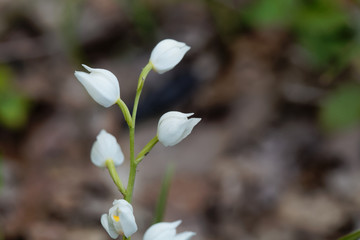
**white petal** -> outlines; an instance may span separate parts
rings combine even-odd
[[[83,67],[91,73],[94,74],[100,74],[106,78],[111,80],[112,81],[118,81],[115,75],[111,72],[105,69],[96,68],[92,68],[84,64],[82,64]]]
[[[172,69],[173,68],[180,62],[186,53],[191,48],[184,43],[180,42],[170,39],[165,39],[158,43],[153,50],[151,54],[150,61],[152,63],[154,70],[161,74]]]
[[[115,165],[116,166],[120,165],[123,162],[124,158],[121,148],[116,139],[114,136],[108,133],[104,130],[101,130],[101,131],[97,138],[99,142],[103,146],[101,146],[106,155],[107,158],[113,160]]]
[[[156,58],[165,54],[170,49],[176,47],[176,48],[180,48],[186,46],[186,44],[182,42],[179,42],[175,40],[171,39],[165,39],[161,41],[156,45],[151,54],[150,59],[156,60]]]
[[[186,46],[185,46],[181,48],[172,48],[170,49],[166,52],[164,54],[160,59],[159,57],[155,63],[154,62],[155,70],[160,74],[161,74],[170,70],[174,68],[182,59],[186,53],[186,52],[190,50],[190,47]]]
[[[159,121],[159,124],[163,122],[166,119],[177,118],[182,119],[186,119],[194,114],[195,113],[184,113],[176,111],[170,111],[166,113],[162,115],[162,116]]]
[[[121,200],[114,200],[113,204],[113,208],[112,206],[109,211],[109,215],[111,216],[112,222],[116,231],[119,233],[123,234],[127,237],[131,236],[131,235],[137,231],[137,226],[134,215],[133,214],[133,209],[130,203],[123,199],[119,199]],[[114,216],[119,217],[118,221],[116,221]]]
[[[182,232],[184,233],[177,234],[173,240],[191,240],[189,239],[197,234],[193,232],[192,232]]]
[[[172,223],[167,222],[163,222],[152,225],[145,233],[143,239],[144,240],[171,240],[176,234],[176,227],[180,225],[181,224],[181,220],[177,220],[179,221],[171,222]]]
[[[104,228],[110,236],[110,237],[114,239],[118,238],[119,234],[115,231],[114,227],[109,223],[108,215],[107,214],[103,214],[101,217],[101,223]]]
[[[184,119],[173,118],[166,121],[164,121],[159,125],[158,130],[158,138],[161,143],[165,146],[171,146],[175,145],[180,142],[183,138],[182,137],[186,129],[185,128],[185,123],[186,123]]]
[[[112,87],[109,91],[114,93],[116,95],[120,95],[120,92],[118,87],[116,86],[119,86],[118,80],[115,75],[111,72],[105,69],[95,68],[91,68],[83,64],[82,65],[83,67],[87,69],[90,73],[90,76],[98,78],[102,78],[103,79],[99,82],[103,81],[102,84],[103,86],[104,84],[104,82],[108,84],[108,86]]]
[[[92,149],[91,150],[91,160],[96,166],[101,167],[105,167],[106,160],[111,159],[114,161],[115,167],[123,163],[124,157],[120,146],[117,142],[115,137],[108,133],[104,130],[101,130],[97,137],[97,139],[93,145]]]
[[[75,71],[75,75],[76,77],[86,89],[90,95],[96,102],[105,107],[109,107],[115,103],[120,97],[120,90],[119,83],[115,75],[109,71],[104,69],[94,69],[84,65],[82,66],[87,69],[90,73],[81,72],[79,71]]]
[[[189,119],[185,124],[185,131],[183,133],[181,140],[179,142],[185,138],[191,133],[193,129],[201,120],[201,118],[191,118],[193,119]]]
[[[123,199],[118,199],[120,200],[114,200],[113,202],[113,206],[115,206],[121,208],[127,208],[131,210],[132,212],[133,210],[133,208],[131,204],[130,203]]]
[[[187,114],[175,111],[170,112],[166,113],[160,118],[158,125],[158,130],[157,132],[159,141],[165,146],[171,146],[175,145],[181,141],[190,134],[193,128],[201,119],[199,118],[187,119],[194,114],[192,113]]]
[[[166,230],[160,233],[154,238],[151,240],[173,240],[173,239],[176,235],[176,230],[174,229],[170,229]]]
[[[108,107],[112,105],[117,101],[113,102],[114,95],[112,92],[112,87],[102,81],[100,81],[89,74],[82,72],[75,72],[75,75],[77,78],[82,84],[85,87],[89,94],[96,102],[105,107]]]
[[[127,208],[124,208],[120,210],[120,220],[124,234],[127,237],[129,237],[137,231],[137,225],[135,221],[135,218],[132,211],[131,210]]]
[[[95,141],[92,147],[90,157],[91,155],[91,160],[93,164],[99,167],[104,167],[106,166],[106,162],[107,158],[106,158],[105,154],[101,148],[101,144],[97,141]]]

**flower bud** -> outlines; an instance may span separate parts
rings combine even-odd
[[[179,221],[171,222],[161,222],[153,225],[146,231],[144,235],[143,240],[188,240],[193,236],[196,234],[193,232],[185,232],[178,234],[176,234],[176,227],[177,227],[181,224],[181,220],[177,220]]]
[[[153,50],[151,54],[150,61],[153,67],[154,71],[159,72],[157,73],[161,74],[170,70],[176,66],[182,59],[187,51],[191,48],[185,44],[186,43],[176,41],[171,39],[165,39],[158,43]]]
[[[121,199],[119,200],[114,200],[113,205],[110,209],[108,214],[103,214],[101,217],[101,223],[104,228],[110,236],[111,238],[116,239],[120,235],[124,235],[128,238],[137,231],[137,225],[135,221],[135,218],[133,214],[133,209],[130,203],[125,200]]]
[[[91,68],[83,64],[82,66],[91,73],[87,73],[79,71],[75,71],[75,76],[86,89],[90,95],[96,102],[105,107],[109,107],[115,103],[120,97],[120,89],[118,80],[114,74],[107,70],[95,68]]]
[[[187,114],[175,111],[171,111],[164,114],[159,120],[157,133],[159,141],[165,146],[171,146],[175,145],[181,141],[190,134],[195,125],[200,122],[201,118],[197,118],[187,119],[194,114],[192,113]]]
[[[106,167],[106,162],[107,160],[111,160],[113,161],[115,166],[121,165],[124,160],[124,156],[120,146],[117,142],[115,137],[104,130],[101,130],[97,137],[97,138],[92,147],[91,152],[91,160],[93,164],[99,167]]]

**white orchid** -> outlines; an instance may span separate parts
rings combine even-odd
[[[97,138],[92,147],[91,152],[91,160],[93,164],[99,167],[106,167],[106,162],[107,160],[111,160],[113,161],[115,166],[118,166],[123,163],[124,159],[124,155],[119,144],[114,136],[108,133],[104,130],[101,130],[97,137]]]
[[[101,223],[104,228],[110,236],[111,238],[115,239],[119,237],[119,235],[124,235],[128,238],[137,231],[137,225],[135,221],[135,218],[133,214],[133,209],[130,203],[125,200],[121,199],[119,200],[114,200],[113,205],[109,210],[109,214],[103,214],[101,217]]]
[[[144,235],[143,240],[190,240],[191,237],[195,235],[195,233],[193,232],[185,232],[178,234],[176,234],[176,228],[181,224],[181,220],[177,220],[179,221],[171,222],[161,222],[153,225],[146,231]]]
[[[159,72],[157,73],[161,74],[170,70],[174,68],[182,59],[186,53],[186,52],[190,50],[190,47],[185,44],[185,43],[170,39],[166,39],[159,42],[152,51],[150,59],[150,63],[152,64],[154,71]]]
[[[114,74],[107,70],[103,69],[95,68],[91,68],[83,64],[82,66],[91,73],[88,73],[79,71],[75,71],[74,75],[86,89],[90,95],[96,102],[105,107],[109,107],[114,104],[115,104],[118,99],[120,99],[120,89],[118,80]]]
[[[171,111],[164,114],[160,119],[158,123],[158,128],[157,133],[159,141],[165,146],[171,146],[175,145],[181,141],[190,134],[195,125],[200,122],[201,118],[195,118],[187,119],[194,114],[190,113],[187,114],[175,111]]]

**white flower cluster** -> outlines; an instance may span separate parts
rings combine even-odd
[[[75,71],[75,76],[85,88],[91,97],[99,104],[105,107],[109,107],[120,102],[120,88],[118,80],[114,74],[105,69],[93,68],[83,65],[83,66],[89,73],[79,71]],[[200,122],[200,118],[188,119],[194,113],[183,113],[175,111],[171,111],[164,114],[160,119],[158,123],[157,138],[164,146],[174,146],[188,136],[196,125]],[[125,200],[121,199],[114,201],[108,213],[101,216],[101,223],[111,238],[116,239],[123,234],[127,239],[138,230],[131,204]],[[148,64],[152,69],[160,74],[164,73],[172,69],[179,63],[190,48],[184,43],[169,39],[165,39],[157,44],[153,50]],[[121,165],[124,160],[124,155],[115,137],[104,130],[101,130],[91,149],[91,160],[93,164],[99,167],[104,168],[108,167],[109,160],[115,166]],[[196,233],[190,232],[176,233],[176,227],[180,225],[181,221],[169,222],[171,223],[163,222],[155,224],[146,231],[143,240],[189,240]]]
[[[105,107],[109,107],[116,103],[119,98],[120,100],[120,89],[118,80],[114,74],[107,70],[95,68],[91,68],[83,64],[83,67],[91,73],[87,73],[79,71],[75,71],[75,75],[76,77],[86,89],[90,95],[96,102]],[[182,59],[190,47],[184,43],[169,39],[165,39],[158,43],[153,50],[151,54],[150,60],[153,70],[161,74],[173,69]]]
[[[171,111],[164,114],[159,120],[158,125],[157,133],[159,141],[165,146],[173,146],[181,141],[190,134],[195,125],[196,125],[200,122],[201,118],[187,118],[194,114],[192,113],[187,114],[175,111]],[[112,160],[116,166],[121,165],[124,159],[124,155],[119,144],[117,142],[115,137],[104,130],[101,130],[97,137],[97,139],[93,145],[91,152],[91,160],[93,164],[99,167],[106,167],[106,160]]]

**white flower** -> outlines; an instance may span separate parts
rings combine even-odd
[[[170,39],[165,39],[158,43],[153,50],[151,54],[150,61],[152,65],[154,70],[160,74],[161,74],[170,70],[176,66],[182,59],[188,50],[190,50],[190,47],[185,44],[185,43]]]
[[[137,231],[137,225],[135,221],[135,218],[133,214],[133,209],[130,203],[125,200],[121,199],[119,200],[114,200],[113,205],[110,209],[108,214],[103,214],[101,217],[101,223],[104,228],[110,236],[111,238],[116,239],[120,235],[124,235],[128,238]]]
[[[86,89],[90,95],[96,102],[105,107],[109,107],[115,103],[120,97],[120,89],[118,80],[114,74],[107,70],[95,68],[91,68],[83,64],[82,66],[91,73],[82,72],[76,70],[74,74],[76,77]]]
[[[157,133],[159,141],[165,146],[171,146],[175,145],[181,141],[190,134],[195,125],[200,122],[201,118],[197,118],[187,119],[194,114],[192,113],[187,114],[175,111],[171,111],[164,114],[159,120]]]
[[[143,240],[188,240],[193,236],[196,234],[193,232],[185,232],[178,234],[176,234],[176,227],[177,227],[181,224],[181,220],[177,220],[179,221],[171,222],[161,222],[153,225],[146,231],[144,235]]]
[[[111,160],[113,161],[115,166],[121,165],[124,160],[124,156],[120,146],[117,142],[115,137],[104,130],[101,130],[97,137],[97,138],[92,147],[91,152],[91,160],[93,164],[99,167],[106,167],[106,160]]]

